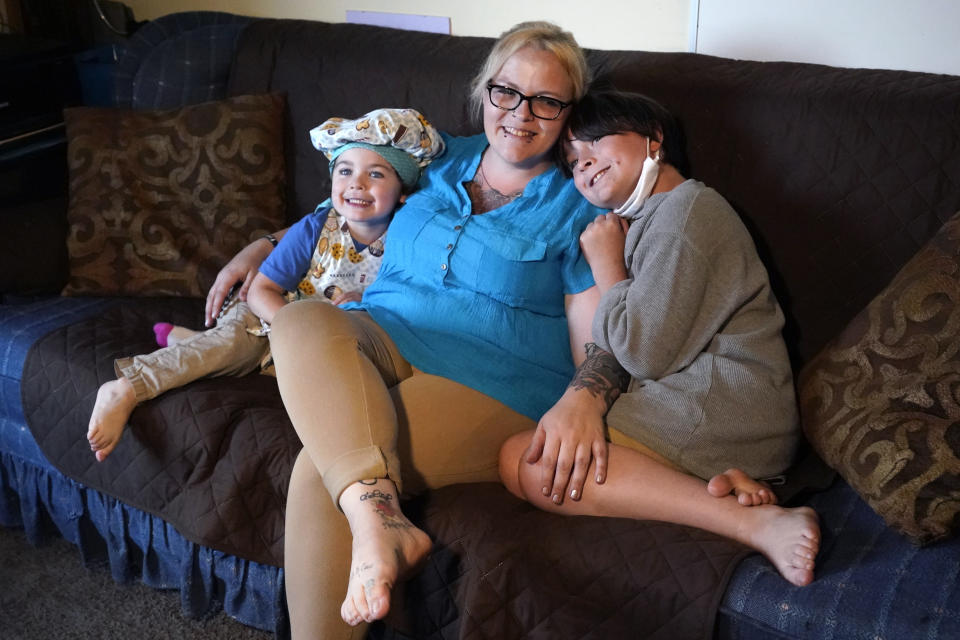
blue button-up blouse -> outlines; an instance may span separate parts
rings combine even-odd
[[[586,202],[555,167],[533,179],[514,202],[481,215],[471,215],[471,203],[464,184],[474,177],[487,141],[480,135],[463,138],[446,137],[447,152],[427,168],[417,190],[397,212],[389,228],[385,256],[377,280],[366,290],[362,303],[348,306],[365,309],[386,330],[408,361],[422,371],[450,378],[493,397],[536,420],[562,395],[574,371],[564,308],[564,295],[581,292],[594,284],[592,274],[579,249],[579,234],[600,211]]]

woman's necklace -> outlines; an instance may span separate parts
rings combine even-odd
[[[478,172],[483,184],[489,189],[502,198],[506,198],[512,200],[522,195],[522,190],[516,192],[511,194],[506,194],[494,187],[485,174],[483,166],[483,159],[479,166]]]
[[[512,194],[505,194],[491,185],[483,170],[483,161],[482,158],[478,170],[473,179],[466,185],[471,201],[473,214],[482,214],[509,204],[522,194],[522,190]]]

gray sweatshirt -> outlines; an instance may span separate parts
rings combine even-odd
[[[626,239],[625,257],[630,277],[614,286],[602,298],[592,326],[594,340],[602,348],[612,353],[633,377],[628,390],[615,403],[608,415],[607,424],[654,450],[690,472],[705,479],[734,466],[757,478],[780,473],[792,463],[800,432],[791,367],[781,332],[784,319],[750,235],[724,198],[698,181],[688,180],[671,191],[651,196],[632,220]]]

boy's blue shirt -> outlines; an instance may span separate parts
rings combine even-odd
[[[295,291],[309,268],[317,243],[330,209],[328,200],[321,204],[311,213],[306,215],[288,229],[280,241],[260,267],[259,271],[275,283],[288,291]]]

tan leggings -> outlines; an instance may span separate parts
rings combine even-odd
[[[362,638],[366,629],[348,627],[340,618],[340,605],[347,589],[352,540],[347,522],[337,507],[337,499],[348,485],[367,478],[390,477],[406,493],[463,482],[498,481],[498,455],[501,444],[513,434],[536,427],[535,422],[485,395],[452,381],[418,371],[405,360],[385,332],[364,312],[349,312],[321,301],[301,301],[282,308],[273,319],[271,344],[280,390],[286,408],[304,447],[294,466],[288,493],[285,535],[285,578],[293,638]]]

